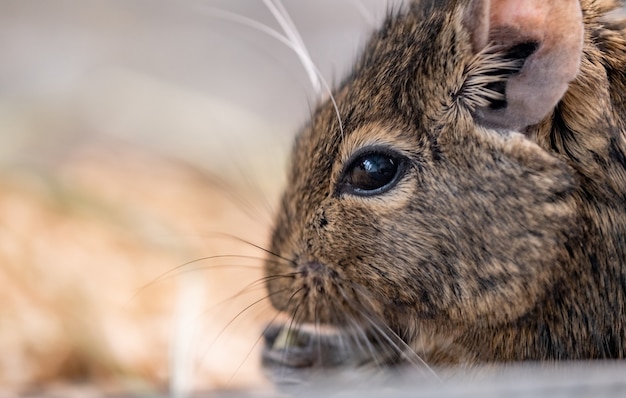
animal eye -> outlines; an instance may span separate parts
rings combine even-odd
[[[380,194],[392,188],[398,180],[404,165],[404,158],[398,155],[382,152],[369,152],[358,156],[352,161],[348,165],[344,170],[342,182],[342,191],[361,196],[366,196]]]

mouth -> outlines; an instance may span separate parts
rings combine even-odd
[[[288,323],[276,325],[269,325],[264,332],[265,343],[262,355],[262,366],[274,381],[280,383],[299,382],[308,375],[314,373],[319,373],[332,369],[349,369],[362,368],[371,364],[379,367],[383,366],[387,367],[400,362],[402,354],[382,344],[365,331],[361,331],[357,334],[349,332],[339,327],[324,325],[302,324],[297,326]]]
[[[286,324],[284,325],[269,325],[264,334],[265,344],[262,358],[264,367],[281,367],[301,369],[306,368],[329,368],[341,366],[346,366],[350,364],[356,365],[358,361],[351,353],[350,345],[345,341],[347,337],[338,329],[326,326],[322,327],[311,325],[301,325],[297,327]]]

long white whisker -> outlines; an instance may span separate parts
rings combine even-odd
[[[349,340],[346,346],[348,349],[357,348],[362,352],[368,351],[376,364],[377,368],[380,365],[375,351],[371,343],[368,339],[363,329],[359,325],[355,317],[348,311],[341,311],[333,310],[332,313],[336,323],[345,323],[345,327],[348,331],[347,336]],[[347,297],[342,286],[338,285],[336,287],[340,294],[344,297]],[[342,332],[338,334],[339,345],[343,347],[344,343],[342,336]],[[361,340],[367,345],[367,351],[361,343]]]
[[[323,85],[325,89],[329,95],[330,100],[333,105],[336,115],[339,126],[341,136],[342,140],[344,136],[344,131],[343,124],[339,110],[338,106],[330,88],[326,81],[322,78],[321,80]]]
[[[366,344],[371,357],[374,361],[377,367],[381,366],[376,350],[363,329],[359,324],[357,320],[346,310],[346,313],[352,329],[356,331],[356,339],[358,340],[362,339]],[[338,286],[338,290],[341,295],[345,298],[347,303],[351,302],[347,295],[342,287]],[[356,312],[362,315],[360,309],[356,308],[351,304],[352,309],[356,310]]]
[[[290,30],[290,37],[296,42],[303,44],[304,42],[301,37],[297,28],[281,0],[268,0],[273,3],[278,10],[280,14],[284,19],[283,23],[288,24],[288,29],[282,28],[286,30],[284,31]]]
[[[436,378],[440,381],[440,379],[436,372],[416,353],[395,333],[388,326],[384,325],[384,329],[375,321],[366,315],[364,315],[371,325],[380,336],[387,341],[387,343],[405,357],[414,367],[419,368],[424,367]],[[390,334],[401,342],[402,347],[390,337]],[[415,360],[416,357],[417,363]]]
[[[303,66],[309,77],[311,83],[318,96],[321,95],[322,89],[318,72],[303,41],[285,8],[280,1],[264,0],[262,1],[272,14],[281,27],[286,37],[292,44],[292,48],[298,48],[296,52]]]
[[[424,367],[439,380],[440,379],[436,372],[429,366],[423,358],[419,355],[396,333],[385,323],[378,320],[376,316],[369,311],[367,307],[359,303],[358,303],[361,308],[358,308],[360,315],[363,316],[374,329],[373,330],[381,337],[386,340],[390,347],[394,348],[400,354],[406,358],[412,365],[418,369]],[[368,294],[360,289],[358,285],[353,284],[352,287],[361,291],[361,297],[369,301],[370,299]],[[345,293],[343,292],[345,298]]]
[[[371,342],[363,329],[352,315],[348,315],[348,320],[350,324],[350,328],[354,337],[355,344],[357,345],[362,352],[369,351],[370,356],[375,361],[376,367],[380,367],[382,365],[379,361],[378,356]],[[364,343],[365,347],[362,347]]]
[[[308,52],[296,43],[293,43],[290,39],[279,32],[253,19],[234,13],[212,7],[204,7],[205,12],[220,18],[244,25],[257,30],[270,36],[294,51],[303,64],[311,82],[318,95],[323,91],[316,88],[320,84],[328,95],[336,114],[340,132],[342,139],[344,136],[344,129],[343,124],[337,103],[328,84],[317,67],[312,62]],[[308,72],[309,67],[313,69],[316,77],[313,80]],[[310,65],[308,68],[306,65]]]

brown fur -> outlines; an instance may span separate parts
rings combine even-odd
[[[266,263],[267,285],[274,306],[294,318],[287,326],[309,323],[336,325],[346,334],[350,353],[356,357],[369,350],[370,362],[393,350],[392,362],[409,347],[430,364],[533,360],[624,358],[626,354],[626,141],[626,32],[623,24],[606,21],[605,14],[620,5],[613,1],[581,0],[584,29],[584,48],[571,65],[581,65],[574,81],[559,70],[545,79],[562,78],[566,93],[559,93],[554,107],[543,110],[541,121],[518,125],[517,114],[503,118],[491,118],[516,90],[510,82],[522,78],[538,57],[518,60],[505,54],[505,44],[496,43],[477,52],[486,33],[467,21],[467,15],[486,15],[481,7],[458,17],[468,2],[421,1],[388,18],[366,47],[354,71],[334,93],[343,129],[330,102],[323,103],[296,140],[288,183],[276,222],[270,249],[278,255]],[[410,164],[395,186],[382,194],[367,196],[352,195],[338,189],[347,160],[359,149],[382,146],[404,155]],[[280,348],[283,366],[300,347],[272,347],[272,336],[268,336],[267,359]],[[530,120],[537,115],[521,114],[519,120]],[[508,129],[500,124],[515,119]],[[500,73],[484,73],[490,67]],[[547,79],[536,86],[551,85]],[[320,363],[314,357],[307,364]],[[322,337],[311,339],[319,345]]]

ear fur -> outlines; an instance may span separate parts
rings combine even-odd
[[[475,58],[466,69],[466,80],[460,96],[464,97],[478,123],[488,127],[506,130],[520,130],[538,123],[554,109],[579,71],[582,52],[584,30],[581,7],[578,0],[468,0],[462,5],[461,24],[469,34]]]

